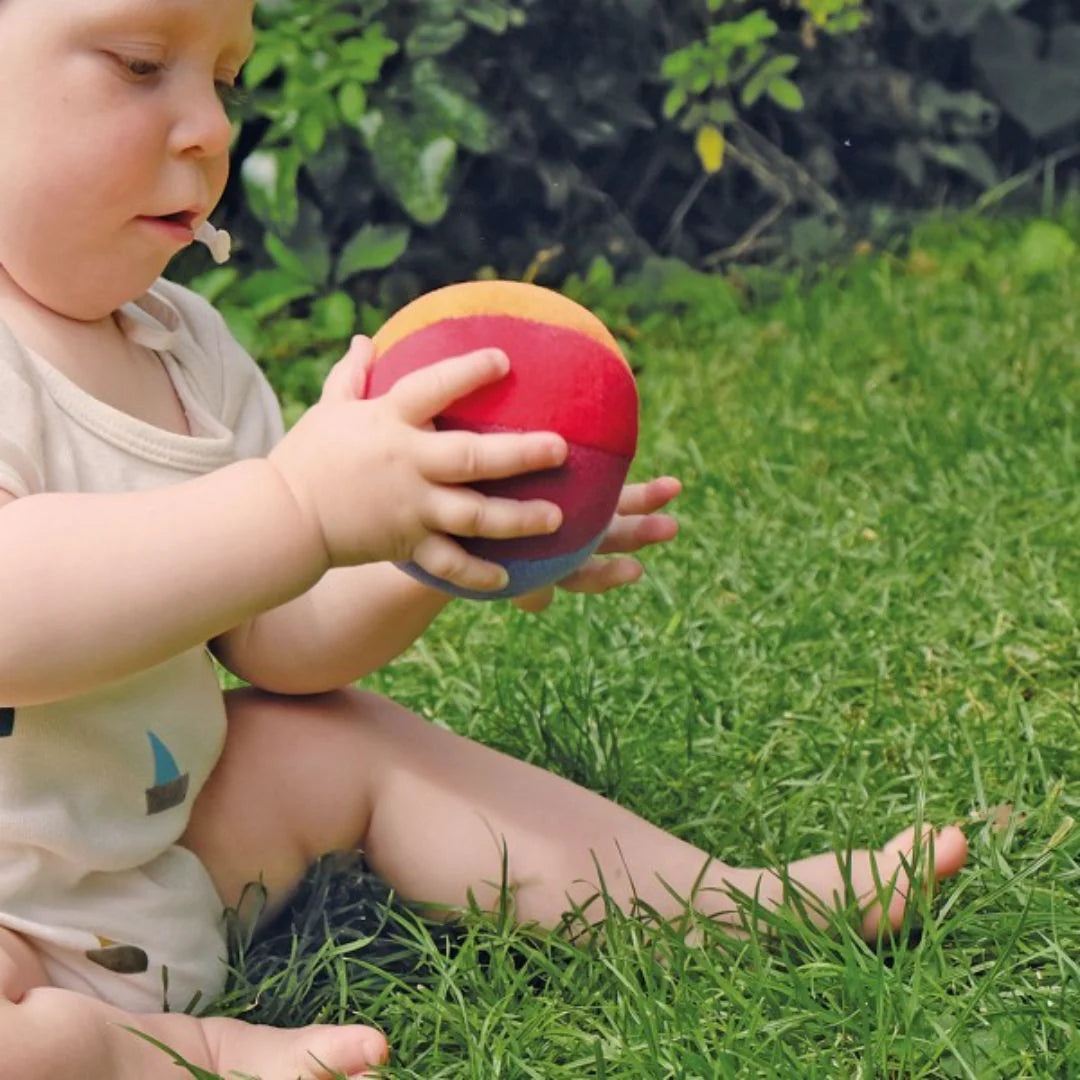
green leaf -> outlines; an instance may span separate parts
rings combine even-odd
[[[514,9],[499,0],[468,0],[460,5],[460,14],[468,21],[494,34],[501,35],[505,33],[509,26]]]
[[[801,92],[796,84],[787,78],[781,77],[774,80],[768,84],[766,91],[770,98],[780,106],[791,111],[801,111],[805,106],[805,101]]]
[[[271,46],[267,45],[256,49],[243,68],[243,84],[250,89],[256,88],[263,82],[278,68],[280,61],[280,54]]]
[[[336,275],[338,281],[343,281],[360,272],[385,269],[394,263],[407,249],[411,236],[411,230],[405,225],[365,225],[346,243],[338,259]]]
[[[669,81],[681,80],[690,73],[693,67],[694,55],[690,46],[668,54],[663,60],[661,66],[661,74]]]
[[[680,87],[675,87],[669,91],[664,100],[662,109],[663,115],[666,119],[672,119],[683,107],[686,104],[688,96],[685,90]]]
[[[339,289],[325,296],[313,303],[309,321],[313,332],[320,338],[330,340],[346,339],[353,333],[357,319],[356,305],[352,298]]]
[[[299,146],[306,156],[312,156],[318,153],[325,141],[326,135],[326,127],[321,118],[313,112],[309,111],[302,114],[296,129],[296,139]]]
[[[456,19],[441,23],[422,23],[407,37],[405,47],[408,55],[415,59],[443,55],[451,50],[464,39],[469,30],[468,22]]]
[[[717,126],[722,128],[735,122],[737,114],[733,105],[727,98],[714,98],[705,106],[702,122],[710,122]]]
[[[740,103],[746,108],[752,107],[760,98],[765,91],[767,84],[766,80],[756,73],[744,84],[739,93]]]
[[[363,35],[350,37],[342,42],[339,52],[339,61],[346,70],[350,79],[365,84],[371,84],[378,80],[382,67],[387,59],[399,51],[398,43],[387,37],[384,26],[379,22],[367,27]]]
[[[279,268],[299,280],[310,284],[310,276],[308,268],[301,257],[289,248],[279,236],[272,232],[268,231],[263,234],[263,246],[267,253]]]
[[[338,106],[344,120],[350,124],[358,124],[366,111],[367,107],[367,93],[359,82],[346,82],[340,88],[338,94]]]
[[[309,283],[299,279],[290,272],[278,269],[257,271],[238,283],[229,296],[231,305],[244,308],[254,317],[261,320],[283,309],[291,302],[312,295],[313,289]]]
[[[188,282],[188,286],[212,303],[216,303],[239,278],[240,272],[233,266],[216,266],[199,275]]]
[[[457,143],[476,153],[490,153],[495,147],[497,142],[494,124],[485,108],[475,100],[480,90],[463,74],[442,67],[431,59],[418,62],[412,74],[413,91],[411,101],[414,107],[430,125],[430,133],[448,136]]]
[[[778,54],[765,63],[760,70],[769,78],[784,75],[788,75],[798,67],[800,61],[798,57],[792,54]]]
[[[300,150],[293,145],[282,148],[258,149],[249,154],[242,163],[240,172],[249,207],[263,222],[287,229],[296,223],[298,212],[297,179],[301,162]]]
[[[448,182],[456,162],[457,144],[447,136],[421,137],[399,117],[388,117],[375,133],[371,146],[376,176],[384,187],[395,197],[410,216],[420,224],[431,225],[442,219],[449,206]]]

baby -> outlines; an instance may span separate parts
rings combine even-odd
[[[558,527],[557,506],[481,497],[470,483],[559,465],[567,448],[557,435],[435,432],[428,421],[451,401],[504,375],[508,359],[492,350],[451,358],[402,380],[384,398],[364,400],[371,343],[358,337],[328,377],[320,400],[287,435],[268,384],[207,303],[159,275],[204,224],[226,185],[231,125],[221,102],[253,47],[252,0],[0,0],[0,875],[0,1080],[171,1078],[179,1074],[168,1057],[126,1029],[139,1027],[203,1068],[280,1080],[361,1074],[387,1057],[384,1035],[363,1025],[280,1030],[176,1012],[224,985],[222,913],[253,880],[265,883],[271,917],[321,852],[358,847],[400,895],[440,905],[497,904],[505,854],[518,917],[554,928],[571,904],[588,905],[601,875],[614,901],[629,911],[635,895],[662,913],[680,914],[670,888],[715,919],[736,921],[733,890],[781,905],[784,884],[774,872],[729,867],[596,795],[425,722],[392,702],[348,687],[406,649],[449,601],[394,568],[403,559],[468,589],[498,589],[504,571],[467,554],[451,536],[517,537]],[[665,477],[626,487],[599,558],[561,584],[591,594],[632,583],[642,571],[629,552],[673,538],[676,524],[662,512],[680,486]],[[850,880],[865,905],[865,932],[902,918],[911,829],[876,852],[853,853]],[[794,862],[789,877],[825,904],[844,894],[846,878],[834,854]],[[955,873],[966,858],[963,834],[950,827],[933,835],[937,877]],[[210,656],[251,685],[223,695]],[[520,602],[537,611],[551,599],[549,589]]]

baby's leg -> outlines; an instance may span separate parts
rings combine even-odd
[[[463,906],[470,895],[492,908],[498,901],[505,864],[518,918],[554,928],[571,904],[587,907],[595,898],[601,876],[608,894],[627,911],[637,898],[666,917],[684,914],[676,896],[691,897],[702,912],[730,922],[739,919],[732,891],[755,896],[766,908],[784,904],[784,881],[773,872],[729,867],[612,802],[560,778],[430,724],[391,702],[371,694],[345,692],[307,699],[273,698],[244,690],[230,697],[230,734],[225,754],[198,803],[186,841],[202,857],[226,899],[235,903],[245,883],[260,877],[268,887],[272,910],[285,899],[311,860],[323,852],[361,846],[374,869],[404,897],[452,907]],[[846,869],[832,853],[801,860],[789,867],[789,881],[821,906],[833,908],[848,901],[848,887],[867,909],[863,931],[873,936],[881,917],[877,884],[896,884],[885,900],[889,924],[897,925],[903,914],[914,834],[909,830],[877,852],[854,851]],[[935,880],[955,873],[965,861],[966,845],[960,829],[946,828],[933,837]],[[919,872],[928,874],[924,854]]]
[[[348,1075],[360,1075],[366,1066],[385,1060],[385,1040],[373,1029],[321,1027],[287,1030],[258,1027],[227,1019],[201,1020],[181,1014],[138,1015],[129,1013],[82,994],[49,986],[44,970],[30,945],[9,930],[0,931],[0,1080],[53,1080],[57,1077],[77,1076],[82,1080],[175,1080],[180,1074],[173,1061],[160,1050],[126,1029],[134,1028],[161,1041],[190,1062],[226,1076],[236,1072],[271,1080],[326,1080],[328,1075],[318,1062],[334,1062]]]
[[[127,1030],[130,1026],[161,1041],[192,1063],[227,1076],[234,1071],[268,1080],[326,1080],[327,1074],[317,1062],[335,1062],[349,1074],[360,1074],[365,1065],[382,1061],[386,1052],[383,1037],[371,1029],[322,1027],[293,1030],[269,1029],[223,1019],[200,1020],[183,1014],[133,1015],[82,994],[49,986],[45,971],[31,947],[11,931],[0,930],[0,1080],[54,1080],[57,1076],[92,1080],[175,1080],[181,1073],[163,1052]]]

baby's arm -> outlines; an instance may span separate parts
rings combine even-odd
[[[229,670],[263,689],[286,694],[316,693],[344,686],[381,668],[411,645],[452,598],[415,580],[387,562],[360,566],[330,570],[314,587],[283,606],[262,613],[222,635],[212,643],[215,654]]]
[[[4,502],[0,517],[0,703],[28,704],[75,694],[143,670],[304,594],[331,568],[411,558],[431,572],[469,588],[499,587],[501,569],[466,554],[447,534],[507,537],[547,531],[558,526],[558,509],[546,503],[485,498],[462,484],[559,464],[567,452],[564,441],[549,435],[487,435],[433,431],[427,421],[453,400],[506,373],[502,354],[478,353],[427,368],[402,379],[387,395],[372,401],[358,400],[345,384],[348,363],[334,370],[321,400],[265,460],[245,461],[190,481],[150,491],[115,494],[40,494]]]
[[[386,665],[414,642],[449,601],[449,596],[414,580],[387,563],[330,571],[314,588],[280,608],[259,615],[214,642],[215,651],[230,670],[262,688],[281,693],[313,693],[341,687]],[[595,558],[559,585],[574,592],[599,593],[638,581],[642,573],[641,564],[626,554],[674,539],[678,524],[662,511],[681,489],[678,480],[664,476],[647,482],[628,485],[623,491],[617,513],[598,551],[607,558]],[[540,611],[552,601],[554,589],[550,587],[517,598],[516,605],[526,611]]]
[[[0,511],[0,698],[7,705],[25,705],[72,695],[150,667],[245,620],[257,610],[285,601],[312,586],[326,567],[321,541],[298,509],[290,489],[272,466],[266,460],[241,462],[203,477],[169,487],[134,493],[102,494],[51,493],[6,500]]]

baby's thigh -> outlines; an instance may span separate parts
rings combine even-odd
[[[226,746],[219,762],[196,800],[182,844],[200,856],[226,905],[236,907],[249,883],[258,882],[266,889],[268,903],[262,917],[268,918],[285,903],[315,858],[326,852],[356,848],[365,833],[370,813],[371,778],[378,767],[378,740],[373,737],[371,721],[376,713],[395,706],[374,695],[349,690],[308,697],[286,697],[266,694],[249,688],[226,694],[228,717]]]

